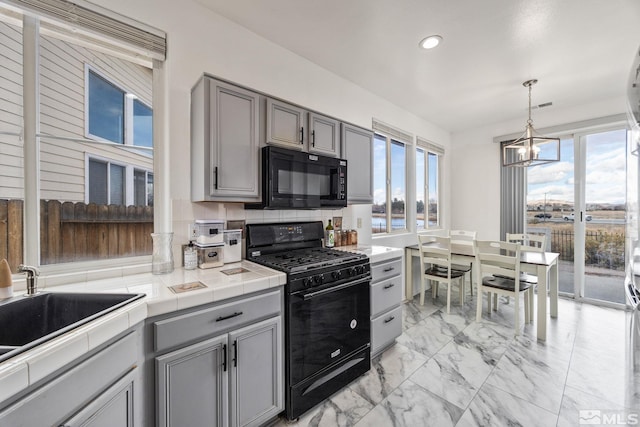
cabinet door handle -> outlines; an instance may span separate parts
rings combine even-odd
[[[218,190],[218,166],[214,167],[214,181],[215,179],[214,185],[214,189]]]
[[[227,320],[241,315],[244,313],[242,312],[236,312],[232,314],[231,315],[218,317],[216,320],[216,322]]]
[[[315,130],[313,130],[311,134],[312,138],[311,143],[312,141],[312,146],[315,147]]]
[[[223,371],[226,371],[227,369],[227,346],[225,343],[223,346]]]
[[[395,316],[391,316],[390,318],[384,320],[384,322],[385,324],[390,322],[394,320],[395,318]]]
[[[301,127],[300,131],[301,139],[301,144],[305,143],[304,142],[304,127]]]
[[[396,268],[392,267],[390,267],[383,270],[383,272],[386,272],[384,273],[392,271]]]
[[[236,339],[233,343],[234,352],[233,363],[234,367],[237,367],[237,341]]]
[[[383,289],[389,289],[395,286],[395,284],[388,284],[384,286]]]

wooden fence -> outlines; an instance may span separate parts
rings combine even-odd
[[[135,206],[103,205],[41,200],[40,231],[41,265],[144,255],[151,254],[152,248],[151,234],[153,230],[153,207]],[[0,200],[0,259],[6,257],[14,273],[22,260],[23,248],[23,202],[19,200]]]

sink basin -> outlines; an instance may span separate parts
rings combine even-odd
[[[76,293],[41,293],[36,295],[27,297],[21,297],[0,303],[0,361],[10,358],[21,352],[34,347],[102,316],[140,298],[145,294]]]

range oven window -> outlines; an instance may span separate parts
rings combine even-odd
[[[289,296],[289,347],[291,384],[293,385],[337,361],[370,342],[370,300],[370,279],[351,282],[347,287],[338,286],[328,290],[294,294]]]

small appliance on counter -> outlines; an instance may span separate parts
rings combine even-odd
[[[201,245],[222,244],[223,242],[224,221],[218,220],[195,220],[194,229],[196,237],[196,243]]]
[[[224,230],[224,262],[225,264],[229,263],[240,262],[242,255],[242,229],[235,229],[231,230]]]
[[[205,269],[219,267],[224,264],[224,243],[210,244],[202,244],[196,243],[195,246],[197,253],[197,262],[198,268]]]

